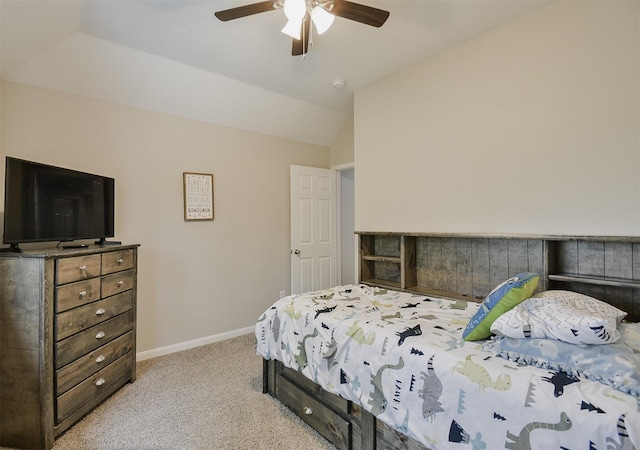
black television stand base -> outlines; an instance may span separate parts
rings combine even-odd
[[[123,243],[120,241],[108,241],[104,238],[100,238],[100,240],[94,242],[94,244],[100,246],[116,245],[120,245]]]
[[[15,244],[10,244],[10,247],[0,249],[0,252],[5,253],[3,252],[22,253],[23,251],[20,247],[19,249],[19,245],[14,243]]]
[[[70,244],[61,246],[63,249],[78,249],[87,248],[90,246],[87,244]]]

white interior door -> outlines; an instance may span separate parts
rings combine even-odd
[[[333,170],[291,165],[290,175],[291,195],[291,293],[296,294],[328,288],[336,285],[337,279],[336,199],[336,178]]]

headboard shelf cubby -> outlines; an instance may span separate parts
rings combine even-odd
[[[627,320],[640,322],[640,236],[584,236],[439,233],[356,232],[360,242],[360,282],[393,289],[405,290],[423,294],[475,301],[480,301],[499,283],[520,272],[534,272],[540,275],[538,291],[553,289],[573,290],[605,301],[628,312]]]

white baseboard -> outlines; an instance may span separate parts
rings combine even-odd
[[[140,361],[157,357],[169,354],[220,341],[255,332],[255,326],[245,328],[231,331],[185,342],[142,352],[136,354],[137,361]]]

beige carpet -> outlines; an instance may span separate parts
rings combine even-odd
[[[137,365],[137,381],[124,387],[56,440],[53,450],[133,450],[288,449],[327,450],[335,448],[276,400],[262,392],[262,359],[255,354],[254,336],[251,334],[141,362]]]

